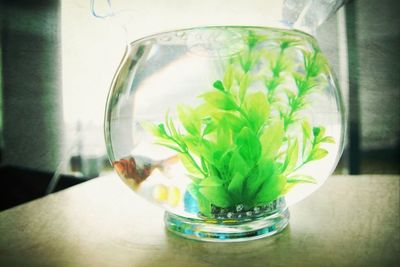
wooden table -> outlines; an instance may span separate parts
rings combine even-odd
[[[324,266],[400,266],[400,237],[399,202],[400,176],[364,176],[335,176],[329,179],[323,187],[307,199],[291,208],[291,221],[289,227],[276,236],[254,241],[235,243],[208,243],[184,239],[166,231],[163,226],[163,211],[135,195],[114,176],[101,177],[69,189],[0,213],[0,266],[194,266]]]

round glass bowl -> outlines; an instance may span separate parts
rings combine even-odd
[[[289,218],[288,207],[306,197],[324,183],[336,166],[343,148],[344,118],[341,97],[326,59],[312,36],[293,30],[253,27],[205,27],[167,32],[143,38],[128,45],[122,61],[113,81],[108,100],[105,119],[105,135],[109,157],[116,171],[126,184],[138,194],[166,210],[165,222],[168,229],[183,236],[202,240],[221,241],[248,240],[270,235],[280,231],[287,225]]]

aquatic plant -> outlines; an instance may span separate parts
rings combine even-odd
[[[313,177],[299,173],[300,168],[310,162],[324,158],[328,153],[322,144],[335,142],[333,138],[325,135],[325,128],[321,126],[313,126],[305,114],[312,94],[318,94],[319,89],[326,81],[327,62],[318,48],[308,49],[303,48],[301,40],[289,35],[276,41],[274,47],[262,47],[263,42],[269,38],[263,35],[259,36],[251,30],[245,36],[246,50],[227,61],[222,79],[213,82],[212,89],[199,96],[201,103],[194,107],[183,105],[177,106],[177,113],[181,127],[175,123],[167,112],[164,123],[158,125],[146,124],[146,128],[156,137],[156,143],[176,151],[192,182],[188,187],[190,194],[197,200],[201,214],[211,217],[214,207],[229,209],[241,205],[245,210],[274,201],[298,183],[316,183]],[[299,65],[286,56],[292,48],[291,57],[296,52],[302,59]]]

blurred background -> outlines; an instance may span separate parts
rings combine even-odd
[[[96,20],[90,13],[90,1],[76,0],[67,1],[53,0],[24,1],[19,0],[0,0],[0,191],[0,210],[5,209],[108,173],[112,171],[107,158],[103,136],[103,115],[108,90],[125,48],[123,30],[104,20]],[[400,15],[400,2],[393,0],[352,0],[319,28],[316,36],[324,53],[328,58],[337,76],[343,95],[349,121],[344,154],[335,172],[337,174],[400,174]],[[140,10],[141,1],[134,1]]]

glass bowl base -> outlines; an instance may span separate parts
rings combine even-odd
[[[287,207],[272,214],[252,220],[236,221],[221,221],[205,219],[193,219],[180,216],[167,212],[166,211],[164,219],[167,229],[172,232],[183,237],[202,241],[221,242],[238,242],[258,239],[276,234],[280,232],[288,225],[290,215]]]

